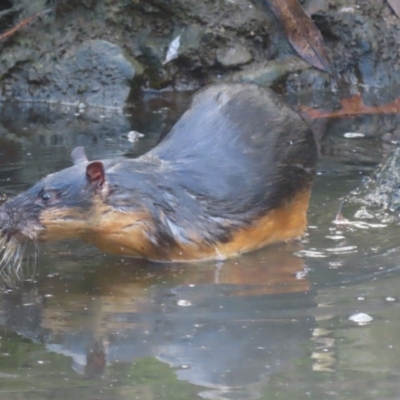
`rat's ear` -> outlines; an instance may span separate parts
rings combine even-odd
[[[85,153],[84,147],[80,146],[78,147],[76,147],[71,153],[71,157],[74,165],[76,165],[83,162],[87,162],[88,160],[88,159]]]
[[[105,175],[104,166],[102,162],[100,161],[93,161],[87,165],[86,172],[86,177],[91,186],[95,187],[100,188],[102,187],[105,181]]]

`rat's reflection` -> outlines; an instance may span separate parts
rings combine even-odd
[[[107,369],[116,363],[129,366],[138,358],[151,356],[174,367],[178,378],[205,387],[200,395],[205,398],[216,399],[239,398],[243,400],[259,398],[261,389],[271,374],[290,370],[299,358],[306,356],[304,343],[310,339],[315,320],[309,316],[308,310],[314,307],[314,299],[305,276],[303,260],[293,255],[296,245],[282,245],[216,264],[178,264],[164,265],[128,260],[118,265],[109,261],[81,279],[65,278],[62,274],[44,278],[38,282],[35,291],[22,291],[4,295],[2,299],[2,324],[28,338],[45,343],[49,350],[71,357],[73,369],[89,377],[102,376],[107,379]]]

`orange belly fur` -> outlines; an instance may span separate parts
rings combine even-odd
[[[175,246],[161,250],[149,240],[148,233],[155,229],[151,217],[144,211],[135,215],[121,213],[116,211],[112,212],[104,212],[107,206],[98,204],[98,209],[103,208],[103,214],[98,216],[98,221],[81,237],[86,241],[95,245],[103,251],[109,253],[145,258],[157,261],[185,261],[219,259],[224,259],[261,248],[267,245],[301,237],[305,231],[307,222],[306,215],[311,191],[301,193],[283,207],[269,211],[265,216],[255,221],[251,225],[232,233],[232,239],[227,243],[217,243],[213,245],[201,242],[201,233],[194,232],[190,237],[194,240],[189,244],[179,243]]]

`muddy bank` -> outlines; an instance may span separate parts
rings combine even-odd
[[[120,108],[134,96],[138,88],[186,90],[197,88],[205,84],[225,79],[246,80],[269,86],[279,86],[289,92],[309,90],[354,87],[359,85],[376,86],[388,86],[400,83],[400,22],[385,0],[337,1],[311,0],[302,2],[322,33],[332,67],[332,74],[318,71],[298,57],[289,43],[280,25],[263,0],[241,0],[197,2],[193,0],[147,1],[140,0],[113,2],[109,0],[96,1],[84,0],[50,2],[43,0],[8,0],[0,5],[0,35],[35,13],[43,13],[24,27],[0,42],[0,100],[17,99],[25,101],[61,102],[78,106],[91,105]]]

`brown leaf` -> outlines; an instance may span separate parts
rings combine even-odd
[[[387,0],[387,1],[391,8],[397,16],[398,17],[400,18],[400,0]]]
[[[306,61],[318,69],[326,72],[330,72],[330,64],[321,33],[309,16],[302,7],[297,0],[265,0],[269,7],[281,24],[290,43],[297,53]]]

